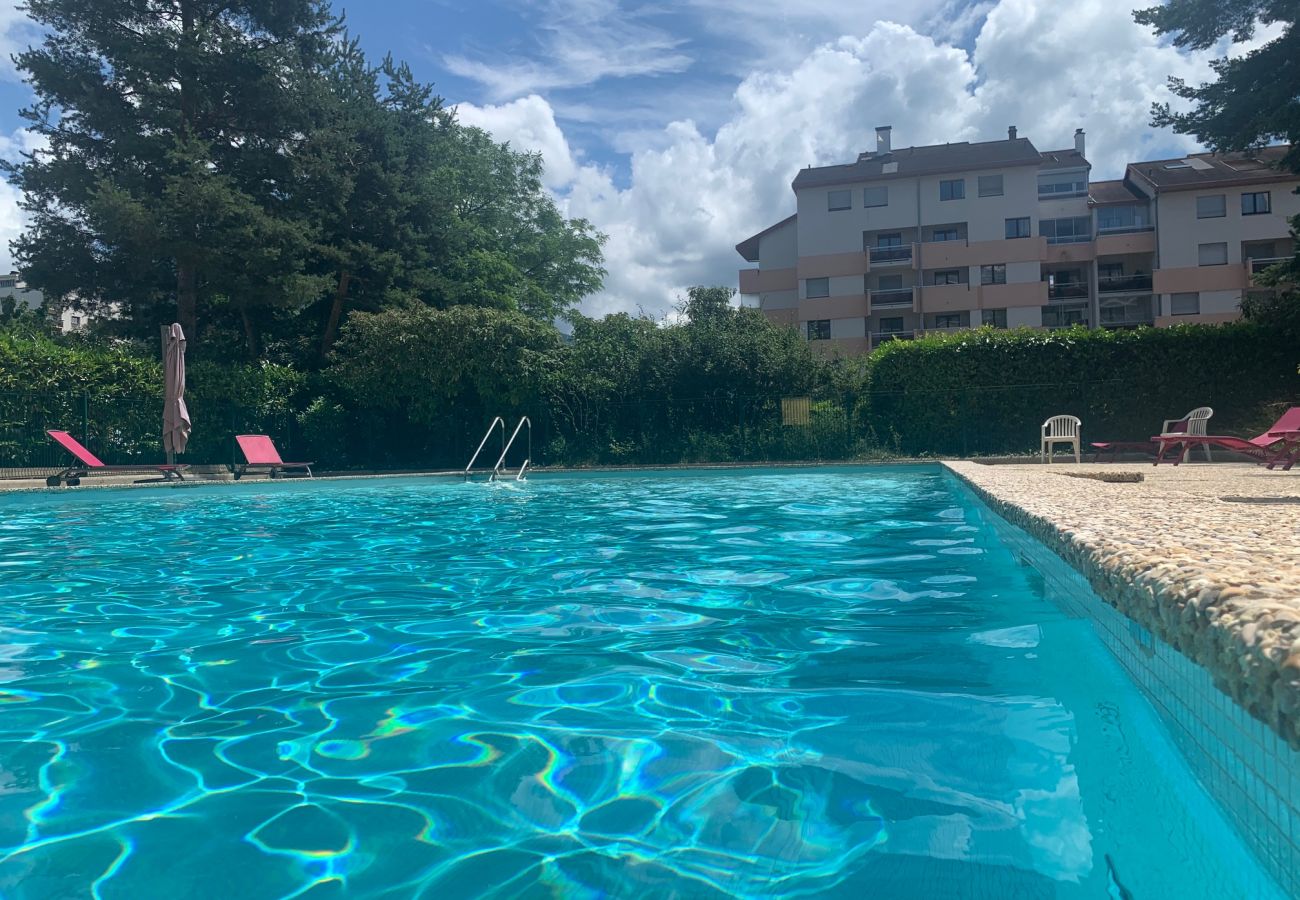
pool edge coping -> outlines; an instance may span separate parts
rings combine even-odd
[[[1107,543],[1104,537],[1085,542],[1063,526],[996,493],[991,487],[976,482],[961,468],[971,462],[943,460],[938,464],[1006,521],[1022,529],[1081,575],[1104,602],[1152,633],[1209,673],[1216,687],[1250,715],[1277,733],[1292,749],[1300,750],[1300,653],[1285,654],[1279,659],[1270,658],[1262,644],[1253,640],[1255,623],[1233,619],[1226,627],[1216,614],[1219,601],[1229,602],[1243,587],[1213,580],[1198,572],[1180,579],[1157,567],[1158,560],[1141,556],[1119,542]]]

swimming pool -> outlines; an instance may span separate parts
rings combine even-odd
[[[725,897],[729,896],[1270,897],[1276,891],[1189,773],[1158,720],[1091,630],[1047,601],[1033,571],[1019,566],[954,479],[934,468],[536,477],[529,484],[467,484],[419,479],[0,496],[0,895],[7,897],[331,897],[482,896]]]

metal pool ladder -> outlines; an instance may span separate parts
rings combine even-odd
[[[472,478],[471,470],[487,442],[490,438],[495,428],[500,425],[501,429],[503,449],[505,446],[505,423],[502,417],[498,416],[493,419],[476,450],[466,467],[463,473],[464,478],[468,481]]]
[[[473,466],[498,425],[501,427],[502,451],[488,480],[493,481],[499,479],[504,471],[509,475],[509,470],[505,468],[505,460],[508,453],[523,427],[528,426],[527,438],[528,454],[515,476],[516,481],[524,480],[531,462],[532,440],[532,428],[530,419],[526,416],[520,420],[507,442],[505,434],[505,420],[500,416],[496,416],[493,420],[462,474],[467,481],[471,479]]]
[[[517,425],[509,440],[506,444],[494,468],[493,474],[489,480],[497,480],[501,475],[507,454],[524,426],[528,425],[527,439],[528,453],[513,480],[520,481],[525,479],[526,472],[531,462],[532,439],[531,422],[528,416],[524,416]]]

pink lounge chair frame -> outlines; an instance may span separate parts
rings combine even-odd
[[[247,462],[234,466],[234,477],[237,481],[250,471],[266,469],[271,479],[280,478],[286,470],[305,470],[307,478],[314,478],[311,467],[315,462],[286,462],[282,460],[271,438],[266,435],[237,435],[236,441]]]
[[[81,477],[91,474],[133,474],[149,472],[156,472],[162,475],[164,481],[184,481],[184,472],[190,466],[172,464],[113,466],[106,465],[66,431],[48,430],[47,434],[58,444],[71,454],[76,461],[75,465],[69,466],[46,480],[47,486],[53,487],[64,486],[74,486],[79,483]]]
[[[1271,470],[1280,465],[1283,471],[1288,471],[1300,458],[1300,407],[1293,407],[1286,412],[1265,432],[1248,440],[1234,436],[1192,435],[1167,434],[1155,436],[1151,439],[1159,445],[1154,465],[1164,461],[1166,449],[1171,446],[1181,448],[1186,445],[1199,443],[1219,447],[1252,457]],[[1173,465],[1177,466],[1183,458],[1183,453],[1176,453],[1173,459]]]

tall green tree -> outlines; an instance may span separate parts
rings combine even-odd
[[[250,330],[249,306],[297,306],[318,293],[321,285],[305,271],[304,261],[315,235],[282,211],[293,176],[293,159],[306,127],[303,81],[318,71],[338,28],[324,0],[29,0],[22,9],[47,32],[43,43],[15,57],[38,100],[22,114],[49,145],[6,168],[11,181],[22,189],[31,226],[15,244],[15,258],[33,285],[86,306],[117,304],[138,328],[167,318],[170,307],[193,340],[200,337],[200,322],[219,308]]]
[[[1135,11],[1135,21],[1153,27],[1159,35],[1172,35],[1174,45],[1183,49],[1206,50],[1228,36],[1237,41],[1250,40],[1261,26],[1282,25],[1282,34],[1243,56],[1215,60],[1212,65],[1216,80],[1193,86],[1178,77],[1169,78],[1170,91],[1193,105],[1187,111],[1176,111],[1167,103],[1153,106],[1153,125],[1192,135],[1215,150],[1242,150],[1280,139],[1292,145],[1281,165],[1300,173],[1300,42],[1300,5],[1293,0],[1169,0],[1165,4]]]
[[[1245,151],[1280,139],[1290,145],[1279,166],[1300,174],[1300,26],[1300,3],[1295,0],[1169,0],[1165,4],[1135,11],[1137,22],[1152,26],[1159,35],[1172,35],[1175,47],[1204,50],[1228,36],[1239,42],[1251,39],[1261,26],[1281,25],[1281,35],[1243,56],[1212,61],[1216,80],[1195,86],[1175,77],[1168,79],[1171,91],[1192,105],[1187,111],[1175,111],[1170,104],[1154,104],[1152,125],[1192,135],[1216,151]],[[1294,287],[1300,280],[1300,214],[1290,220],[1295,257],[1265,272],[1263,281],[1278,289],[1265,296],[1247,298],[1242,307],[1245,316],[1300,333],[1300,295]]]

